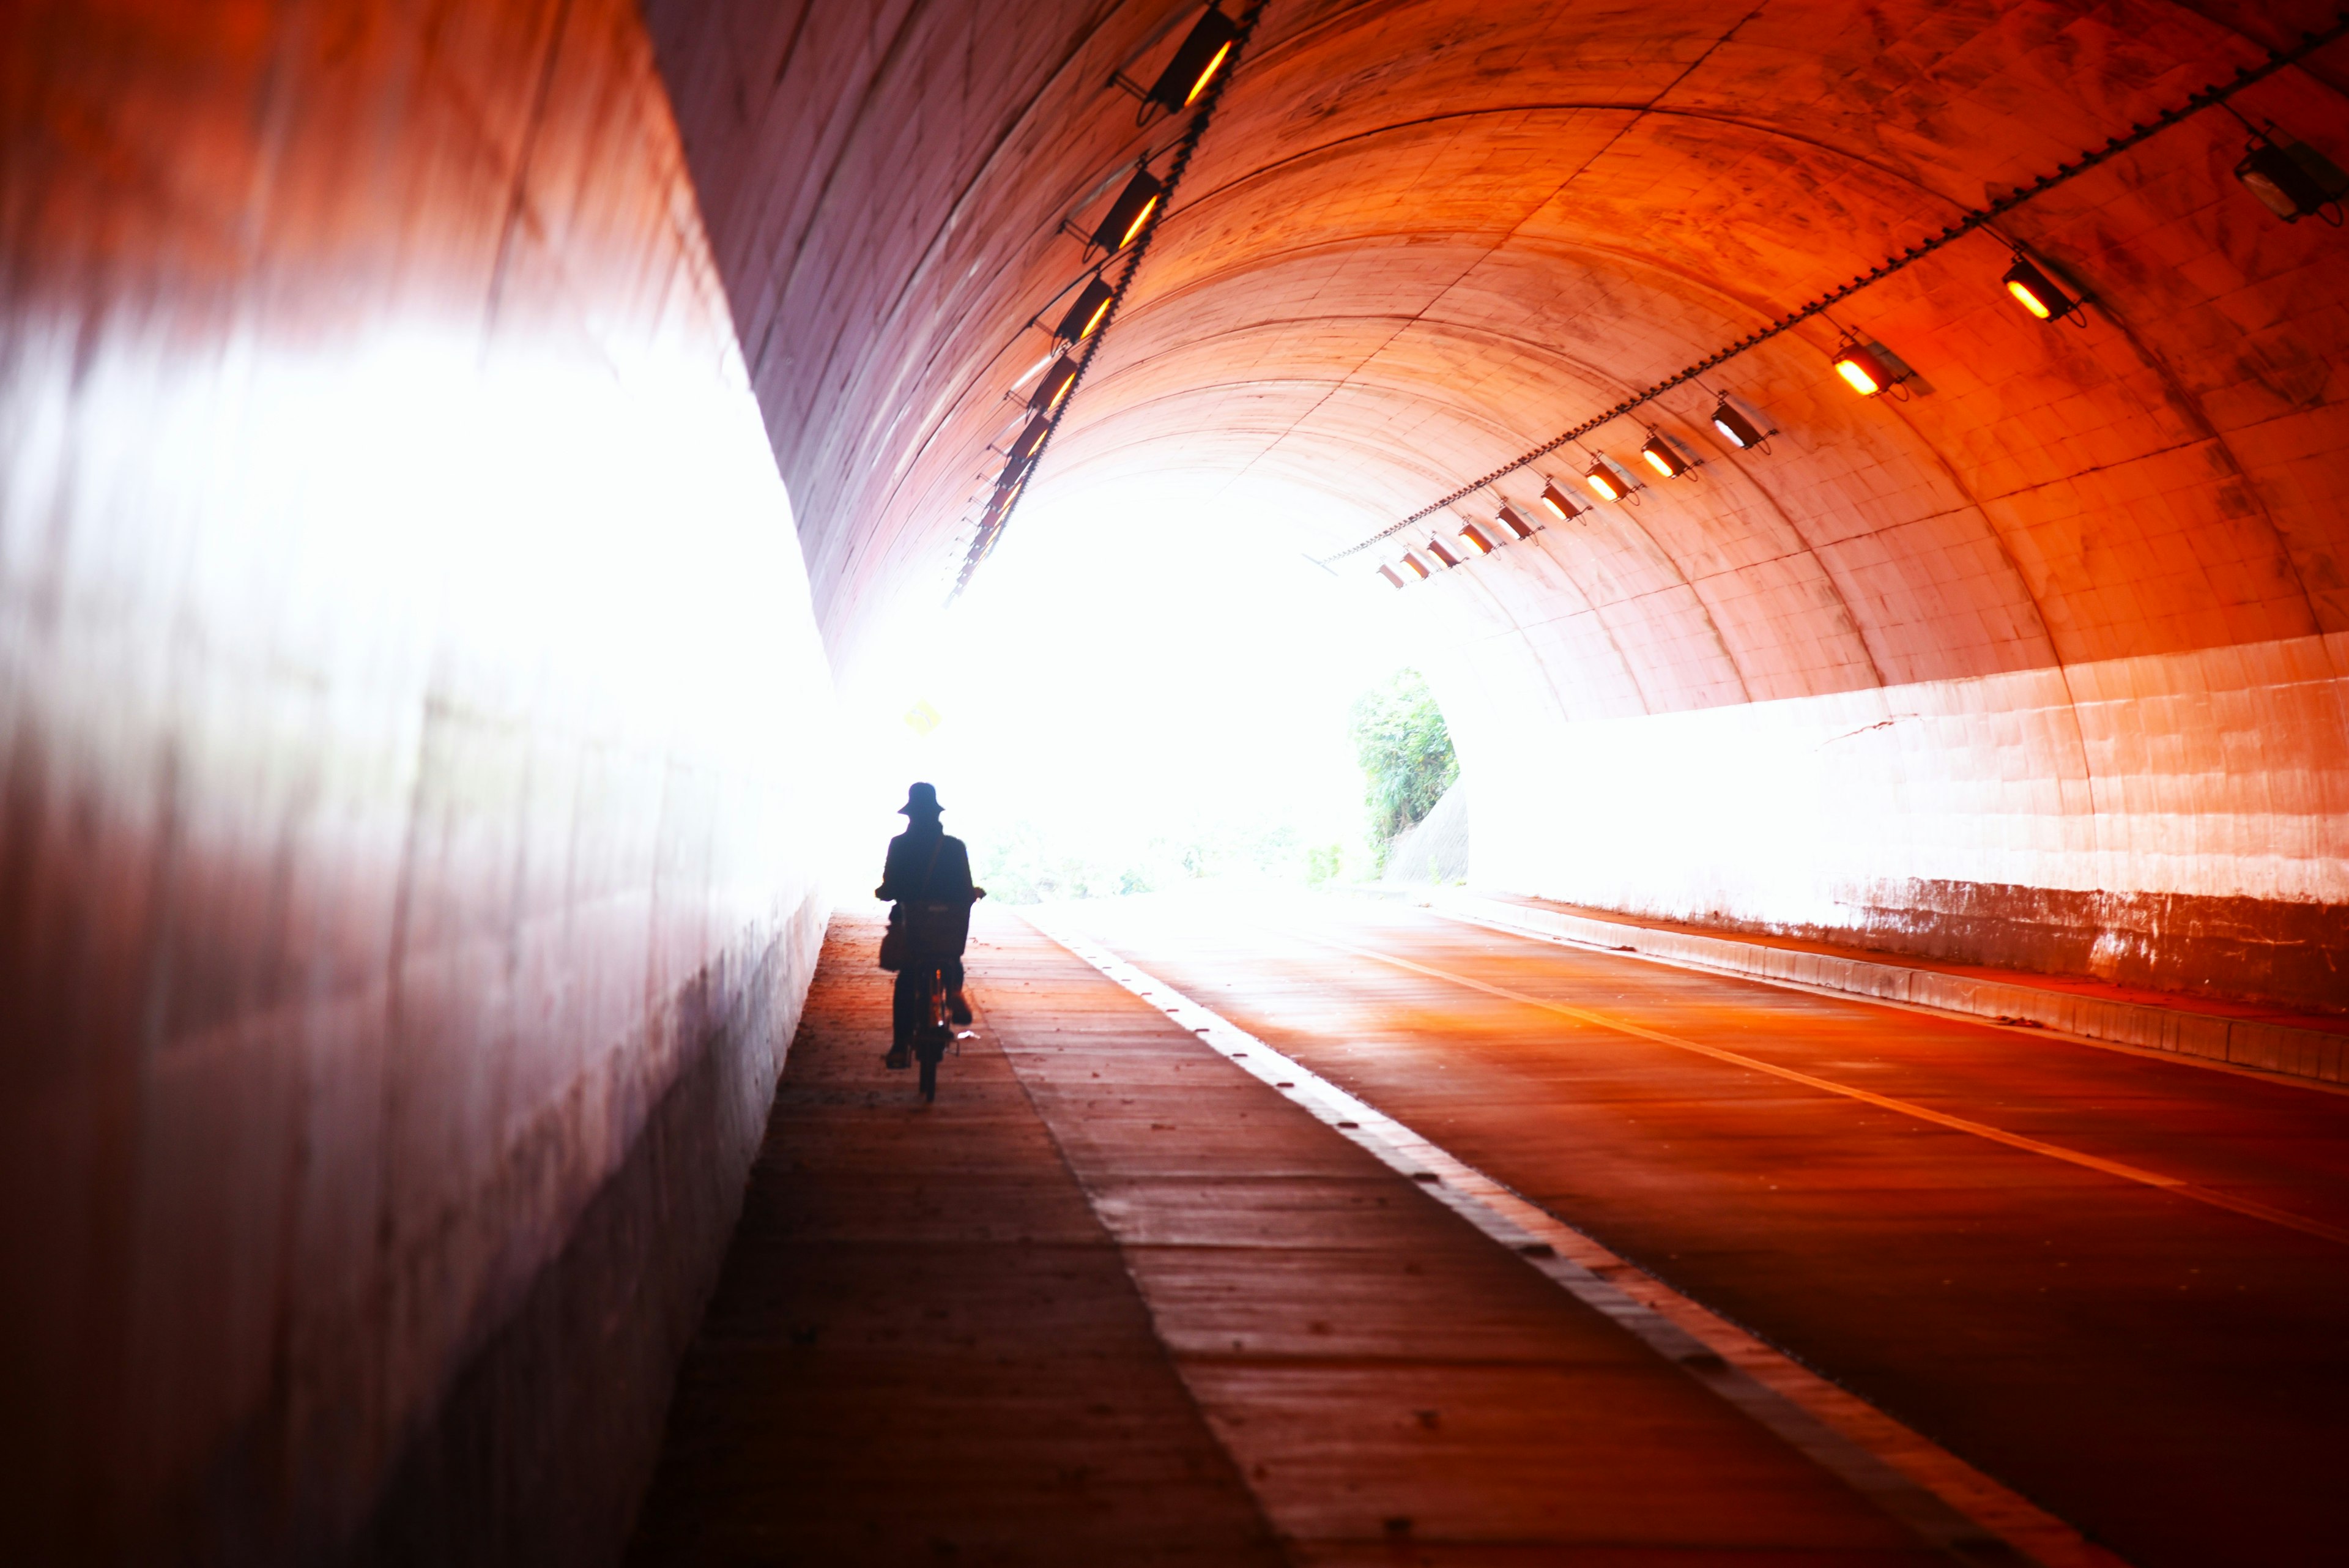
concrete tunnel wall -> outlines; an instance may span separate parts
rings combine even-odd
[[[138,4],[16,6],[1,27],[0,685],[0,1528],[14,1563],[611,1561],[652,1459],[673,1367],[721,1253],[827,916],[815,876],[831,685],[783,491],[761,432],[642,26],[626,0],[478,5]]]
[[[1399,595],[1397,648],[1426,664],[1461,743],[1479,825],[1479,880],[1617,909],[1837,937],[1896,950],[2329,1008],[2349,1000],[2349,589],[2342,576],[2347,252],[2324,223],[2281,223],[2230,176],[2246,133],[2213,107],[2008,213],[1996,228],[2095,298],[2085,331],[2028,319],[2000,288],[2007,248],[1977,233],[1862,291],[1828,314],[1914,366],[1930,395],[1860,400],[1827,368],[1837,328],[1816,318],[1702,378],[1759,406],[1781,432],[1767,454],[1736,452],[1712,431],[1708,392],[1688,385],[1341,568],[1354,572],[1578,473],[1599,452],[1632,463],[1647,421],[1682,440],[1704,466]],[[2329,5],[1842,4],[1503,6],[1454,0],[1272,0],[1029,494],[1113,500],[1119,483],[1184,478],[1267,518],[1266,552],[1341,550],[2166,109],[2333,19]],[[1141,129],[1112,71],[1150,78],[1196,8],[1181,3],[711,6],[653,0],[647,7],[770,432],[796,497],[820,613],[843,667],[958,559],[1021,409],[1004,393],[1048,344],[1028,323],[1080,275],[1079,241],[1138,156],[1163,171],[1174,127]],[[2247,88],[2236,106],[2346,162],[2339,44]]]
[[[1195,9],[1178,0],[836,5],[670,0],[185,6],[95,1],[19,7],[7,23],[0,387],[0,997],[8,1509],[33,1551],[110,1560],[606,1560],[632,1508],[675,1353],[717,1254],[821,929],[823,694],[948,582],[1042,337],[1026,325],[1077,273],[1061,226],[1175,128],[1139,129],[1110,71],[1150,72]],[[2104,315],[2081,335],[2021,321],[1996,294],[1999,248],[1977,238],[1907,270],[1838,311],[1924,372],[1931,397],[1861,404],[1826,378],[1825,329],[1804,328],[1723,369],[1784,432],[1767,459],[1723,452],[1685,395],[1656,409],[1706,472],[1394,597],[1398,649],[1428,662],[1466,753],[1493,881],[1593,902],[2336,1005],[2348,808],[2339,360],[2349,278],[2333,230],[2271,220],[2228,175],[2241,133],[2209,110],[2013,214],[2010,231],[2097,294]],[[1338,550],[2327,17],[2317,5],[1537,6],[1274,0],[1037,483],[1079,498],[1162,473],[1207,481],[1271,519],[1267,549]],[[2341,160],[2338,48],[2242,99]]]

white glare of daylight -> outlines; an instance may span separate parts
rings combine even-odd
[[[1364,784],[1347,727],[1354,699],[1410,661],[1400,621],[1356,575],[1339,578],[1267,541],[1286,532],[1199,496],[1155,486],[1025,508],[958,605],[933,618],[928,638],[901,639],[887,669],[856,683],[857,752],[875,763],[860,793],[871,795],[872,877],[907,781],[923,777],[937,784],[950,830],[970,841],[974,866],[1014,894],[1024,885],[1042,896],[1140,890],[1196,877],[1296,881],[1366,875]]]

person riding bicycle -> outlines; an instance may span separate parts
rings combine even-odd
[[[922,1023],[929,970],[943,970],[951,996],[951,1016],[957,1024],[970,1022],[972,1016],[964,993],[963,950],[967,942],[969,909],[986,892],[972,884],[967,846],[960,839],[942,833],[940,806],[933,784],[914,783],[899,813],[908,818],[907,830],[891,840],[886,854],[884,877],[874,897],[895,902],[890,924],[902,953],[893,995],[893,1057],[901,1056]]]

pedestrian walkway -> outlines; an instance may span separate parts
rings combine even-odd
[[[876,922],[837,920],[784,1079],[726,1274],[686,1367],[633,1559],[643,1563],[1885,1563],[1945,1561],[1824,1469],[1277,1091],[1011,915],[985,912],[970,956],[978,1023],[926,1111],[904,1075],[885,1074],[887,978],[870,967]]]
[[[638,1564],[1000,1563],[1278,1564],[1265,1521],[1158,1340],[1116,1244],[1092,1211],[988,1026],[944,1063],[938,1104],[923,1108],[908,1072],[886,1072],[891,977],[874,966],[880,921],[840,918],[831,929],[719,1288],[683,1367],[658,1471],[629,1559]],[[999,919],[974,956],[986,1004],[1005,992],[992,961],[1013,926]]]

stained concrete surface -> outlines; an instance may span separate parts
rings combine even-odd
[[[1320,899],[1278,904],[1139,899],[1068,906],[1059,918],[1917,1428],[2147,1568],[2158,1564],[2322,1562],[2349,1535],[2349,1501],[2338,1486],[2349,1364],[2349,1245],[1472,988],[1444,975],[1567,1005],[2120,1164],[2338,1230],[2349,1224],[2349,1097],[2340,1093],[1526,940],[1417,912]]]
[[[629,1560],[636,1563],[1277,1563],[1262,1516],[1152,1333],[1147,1310],[986,1023],[942,1067],[938,1103],[922,1107],[908,1072],[886,1072],[890,977],[874,966],[877,922],[836,919],[783,1077],[723,1280],[680,1378],[660,1469]],[[986,941],[973,957],[986,974],[996,945]]]
[[[870,967],[871,922],[836,921],[723,1282],[688,1365],[634,1560],[642,1563],[1152,1561],[1480,1563],[1896,1563],[1934,1561],[1889,1520],[1597,1314],[1558,1292],[1390,1170],[1034,930],[999,913],[982,921],[970,963],[981,1019],[928,1111],[877,1061],[885,1041],[886,979]]]

